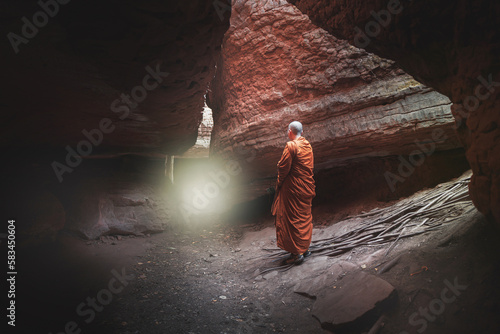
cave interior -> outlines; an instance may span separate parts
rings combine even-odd
[[[294,0],[126,1],[6,0],[1,3],[3,43],[1,80],[3,224],[0,241],[7,262],[7,328],[14,333],[355,333],[500,333],[497,315],[500,310],[498,228],[500,221],[500,3],[487,0],[429,1]],[[313,256],[298,267],[273,269],[273,256],[279,256],[271,210],[277,174],[276,165],[286,144],[288,123],[299,120],[314,151]],[[373,223],[385,233],[375,236],[363,227]]]

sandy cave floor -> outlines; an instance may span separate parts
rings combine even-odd
[[[52,247],[23,255],[30,265],[24,267],[26,274],[17,285],[20,290],[18,324],[28,332],[61,333],[71,333],[67,328],[88,333],[326,333],[311,313],[314,300],[293,292],[293,287],[301,282],[325,272],[338,261],[347,261],[362,270],[380,277],[392,284],[398,292],[398,304],[386,314],[388,319],[381,333],[416,333],[420,326],[412,326],[409,321],[410,316],[440,296],[445,280],[455,280],[468,287],[440,315],[429,321],[423,333],[500,333],[500,322],[496,318],[500,310],[499,300],[500,258],[497,229],[474,210],[438,230],[399,241],[394,249],[384,258],[389,245],[357,248],[339,256],[329,257],[314,254],[301,265],[284,272],[272,272],[258,276],[259,269],[270,265],[263,248],[276,248],[272,217],[263,218],[251,224],[239,225],[210,218],[201,226],[191,229],[174,228],[164,233],[145,237],[104,237],[97,241],[85,241],[62,235]],[[344,221],[334,225],[315,228],[313,240],[354,228],[356,222]],[[119,292],[108,294],[110,280],[114,277],[112,269],[130,276],[126,286]],[[92,320],[88,298],[99,297],[109,303],[101,307]],[[380,275],[379,270],[396,258],[392,267]],[[424,265],[429,268],[418,273]]]

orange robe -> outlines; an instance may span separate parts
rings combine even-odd
[[[301,254],[308,250],[312,236],[312,215],[311,210],[312,200],[315,195],[315,182],[313,176],[313,167],[314,163],[312,147],[308,141],[303,137],[299,137],[298,139],[288,142],[284,150],[281,158],[277,165],[278,169],[278,177],[276,187],[276,194],[272,209],[272,214],[276,216],[275,221],[277,240],[277,245],[282,249],[294,254]]]

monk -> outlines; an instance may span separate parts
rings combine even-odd
[[[290,140],[286,145],[281,158],[277,165],[278,169],[278,176],[276,186],[276,194],[272,208],[272,213],[275,217],[275,222],[278,247],[292,254],[283,262],[286,264],[299,264],[303,262],[304,258],[310,255],[309,247],[311,242],[313,226],[311,208],[312,200],[315,196],[315,182],[313,176],[313,167],[314,163],[312,146],[303,136],[303,128],[301,122],[295,121],[288,125],[288,136]]]

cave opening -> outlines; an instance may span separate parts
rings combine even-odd
[[[172,184],[177,183],[182,183],[187,176],[183,176],[185,174],[191,175],[196,174],[196,171],[191,171],[188,173],[180,173],[184,170],[183,166],[187,163],[183,160],[190,159],[197,159],[201,162],[209,158],[210,139],[213,126],[213,121],[212,110],[207,106],[206,101],[202,112],[202,119],[198,128],[196,140],[195,144],[185,152],[180,155],[167,155],[165,162],[165,174],[169,179]],[[178,166],[175,164],[181,164]]]
[[[4,227],[0,233],[0,243],[7,260],[5,297],[8,333],[351,333],[498,333],[500,254],[496,240],[500,213],[498,121],[500,66],[498,58],[500,5],[490,1],[351,2],[318,0],[165,1],[24,1],[6,0],[2,6],[4,38],[2,96],[2,144],[5,160],[2,169]],[[288,123],[300,120],[314,155],[315,196],[312,202],[312,237],[303,262],[286,263],[290,254],[277,246],[282,227],[270,212],[277,193],[278,163],[289,140]]]

